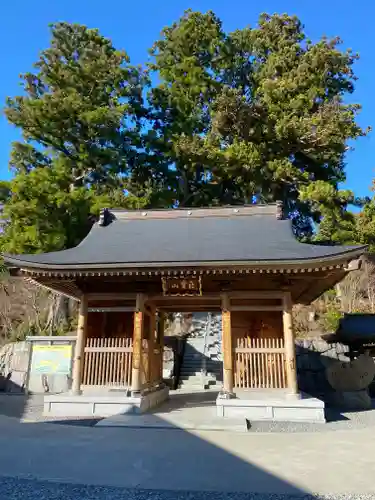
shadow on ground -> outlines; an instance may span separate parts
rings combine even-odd
[[[29,396],[24,393],[18,392],[19,393],[14,392],[4,393],[0,392],[0,416],[12,417],[21,420],[25,414],[27,410],[29,400]],[[42,400],[43,396],[40,396],[40,410],[42,410]]]
[[[244,494],[252,493],[267,494],[259,498],[265,499],[271,494],[294,495],[293,498],[310,498],[298,487],[251,463],[251,449],[245,451],[250,460],[244,459],[202,437],[173,426],[169,430],[109,428],[81,428],[82,422],[71,420],[58,427],[47,424],[18,424],[12,427],[13,436],[6,460],[4,451],[0,451],[0,469],[3,476],[29,477],[39,480],[14,482],[8,478],[0,483],[0,498],[4,497],[4,488],[7,488],[7,499],[20,498],[11,494],[22,492],[22,499],[36,499],[43,487],[44,495],[50,490],[48,498],[56,498],[52,494],[58,481],[64,499],[109,498],[113,500],[119,498],[171,500],[181,499],[210,500],[233,498],[240,500],[250,497]],[[23,438],[27,435],[28,439],[20,439],[17,433],[17,427]],[[44,480],[55,482],[46,486]],[[74,488],[64,483],[75,483]],[[160,418],[153,414],[155,421]],[[233,492],[239,493],[234,497]]]

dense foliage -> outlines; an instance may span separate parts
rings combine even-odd
[[[132,66],[126,53],[117,49],[96,30],[75,24],[58,23],[51,26],[51,46],[41,53],[33,72],[23,75],[24,94],[8,99],[5,110],[8,120],[23,131],[23,141],[14,143],[10,163],[14,176],[5,212],[9,221],[3,247],[10,252],[36,252],[75,246],[87,232],[100,207],[111,206],[132,208],[237,204],[282,200],[299,236],[311,237],[313,228],[320,224],[319,240],[352,242],[357,239],[357,218],[347,211],[348,203],[359,203],[351,192],[340,190],[339,186],[345,179],[345,155],[348,142],[367,133],[355,123],[360,105],[346,103],[345,96],[354,91],[353,65],[358,56],[349,51],[340,51],[340,39],[322,39],[316,44],[307,39],[300,21],[287,15],[261,15],[257,26],[226,33],[215,14],[187,11],[180,20],[164,30],[151,49],[152,63],[145,69]],[[362,224],[362,240],[366,240],[372,218],[371,208],[366,208],[366,224]]]
[[[11,251],[28,252],[57,249],[73,246],[80,241],[90,227],[90,216],[96,212],[99,204],[124,202],[125,177],[132,169],[136,169],[139,161],[138,151],[142,148],[141,136],[142,120],[145,116],[142,94],[146,78],[140,69],[132,67],[125,52],[117,51],[110,42],[98,33],[83,26],[59,23],[52,26],[52,39],[50,48],[44,50],[35,66],[35,73],[23,74],[24,94],[8,99],[5,111],[8,120],[22,130],[24,141],[14,143],[10,162],[10,166],[15,175],[11,186],[12,194],[5,213],[10,221],[6,236],[6,248]],[[125,201],[132,204],[131,196]]]

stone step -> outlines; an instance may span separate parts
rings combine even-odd
[[[185,346],[185,352],[190,351],[194,352],[195,351],[206,351],[212,349],[220,350],[220,348],[221,348],[219,343],[210,343],[205,346],[204,344],[200,345],[196,345],[192,346],[188,345]]]
[[[211,377],[189,376],[191,377],[180,377],[180,384],[191,385],[199,384],[206,385],[215,385],[217,382],[217,380]]]
[[[202,363],[206,363],[207,367],[208,365],[215,366],[221,366],[222,364],[222,362],[218,360],[211,358],[202,358],[198,359],[183,359],[182,365],[194,365]]]
[[[215,371],[222,371],[222,363],[217,363],[219,364],[213,363],[208,362],[206,363],[202,362],[204,363],[199,362],[201,363],[183,363],[181,367],[181,369],[192,369],[196,368],[203,369],[211,369]]]
[[[183,363],[181,367],[181,371],[184,370],[193,370],[195,369],[200,371],[203,370],[211,370],[217,372],[222,372],[222,366],[221,362],[220,364],[205,363],[187,364]]]
[[[189,386],[183,385],[179,385],[178,388],[183,390],[186,391],[186,390],[193,391],[197,391],[201,390],[206,389],[206,387],[202,385],[193,385]]]
[[[201,376],[201,374],[195,374],[191,375],[188,375],[180,376],[179,380],[182,384],[182,382],[187,383],[201,383],[201,382],[206,380],[207,377],[203,376]]]
[[[187,371],[180,373],[180,379],[185,378],[185,379],[189,377],[195,376],[196,377],[201,376],[201,372],[198,368],[198,370]]]
[[[180,378],[186,377],[189,376],[197,376],[201,374],[200,370],[193,371],[191,370],[181,370],[180,374]]]
[[[181,370],[180,375],[180,377],[195,376],[201,376],[203,372],[201,369],[196,369],[198,370]],[[210,369],[207,369],[206,372],[206,376],[211,376],[216,377],[220,375],[221,377],[222,373],[220,372],[216,372]]]
[[[208,360],[213,359],[219,356],[222,356],[221,352],[208,352],[206,353],[200,353],[197,355],[188,355],[183,357],[183,360],[186,361],[195,361],[199,360],[204,359]]]
[[[197,385],[198,384],[193,385],[181,384],[177,387],[180,389],[186,391],[205,390],[215,389],[218,391],[220,391],[221,386],[219,385],[201,385],[203,384]]]
[[[190,385],[221,385],[222,381],[215,379],[217,378],[209,377],[205,377],[193,376],[195,377],[180,378],[179,383],[179,384]]]
[[[219,385],[222,383],[215,380],[208,380],[197,378],[198,379],[186,380],[181,380],[179,381],[179,385],[188,386],[199,386],[197,385],[206,386],[210,386]]]

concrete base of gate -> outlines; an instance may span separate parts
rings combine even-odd
[[[101,390],[94,391],[86,390],[80,395],[74,395],[67,393],[44,396],[44,406],[43,415],[47,417],[95,417],[102,418],[122,414],[141,414],[154,408],[169,398],[169,390],[166,386],[138,396],[129,396],[126,391],[114,390]]]
[[[244,418],[250,421],[264,421],[311,422],[323,423],[326,421],[325,416],[324,402],[306,394],[292,395],[282,390],[271,390],[260,390],[236,391],[235,398],[223,398],[219,395],[216,400],[217,416],[228,418]]]

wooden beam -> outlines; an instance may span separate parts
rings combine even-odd
[[[137,294],[135,293],[88,293],[87,296],[89,303],[90,301],[123,300],[134,300],[135,302]]]
[[[283,300],[284,292],[280,291],[227,291],[228,295],[230,299],[270,299],[268,300],[277,299]],[[181,297],[177,296],[151,295],[150,298],[154,301],[169,302],[178,301],[190,302],[197,301],[201,302],[210,301],[219,301],[221,298],[221,292],[205,294],[203,290],[203,295]]]
[[[87,297],[83,295],[80,302],[79,311],[77,332],[77,336],[75,348],[74,361],[72,379],[72,393],[78,396],[81,392],[81,388],[83,368],[84,349],[85,349],[87,330],[87,318],[88,312],[87,301]]]
[[[252,347],[250,348],[235,348],[234,351],[236,353],[266,353],[270,354],[277,353],[285,353],[285,349],[283,348],[274,348]]]
[[[95,352],[106,353],[129,353],[133,351],[132,347],[86,347],[84,350],[85,353]]]
[[[118,306],[120,307],[89,307],[88,312],[92,313],[111,312],[133,312],[135,311],[135,307],[131,307],[123,306],[125,307]]]
[[[271,291],[232,291],[228,292],[230,299],[235,299],[233,298],[242,299],[278,299],[283,300],[284,292],[279,291],[275,291],[269,290]]]
[[[155,302],[173,302],[174,300],[178,301],[187,302],[198,301],[202,302],[209,301],[220,301],[220,293],[215,294],[209,293],[211,294],[203,294],[204,295],[186,296],[179,296],[177,295],[173,296],[155,295],[151,295],[150,298]]]
[[[26,278],[27,281],[54,293],[58,293],[67,297],[75,301],[80,301],[81,293],[81,291],[79,294],[75,295],[66,291],[64,291],[59,288],[54,288],[50,282],[47,283],[33,278]],[[25,279],[24,277],[20,279]]]
[[[166,304],[164,305],[158,305],[157,310],[169,312],[168,311],[184,312],[209,311],[207,312],[214,311],[220,311],[220,308],[221,310],[220,304],[211,305],[213,304],[206,304],[181,305],[174,306],[172,305],[170,306]]]
[[[241,305],[237,306],[233,305],[232,304],[231,309],[232,312],[237,311],[251,311],[255,312],[270,311],[283,311],[284,309],[282,305],[261,306],[261,305],[257,306],[253,306]]]
[[[284,307],[283,316],[283,328],[285,347],[285,355],[286,373],[288,389],[290,394],[294,395],[298,395],[298,389],[296,365],[295,338],[294,337],[292,315],[292,302],[291,295],[289,292],[284,295],[283,303]]]

